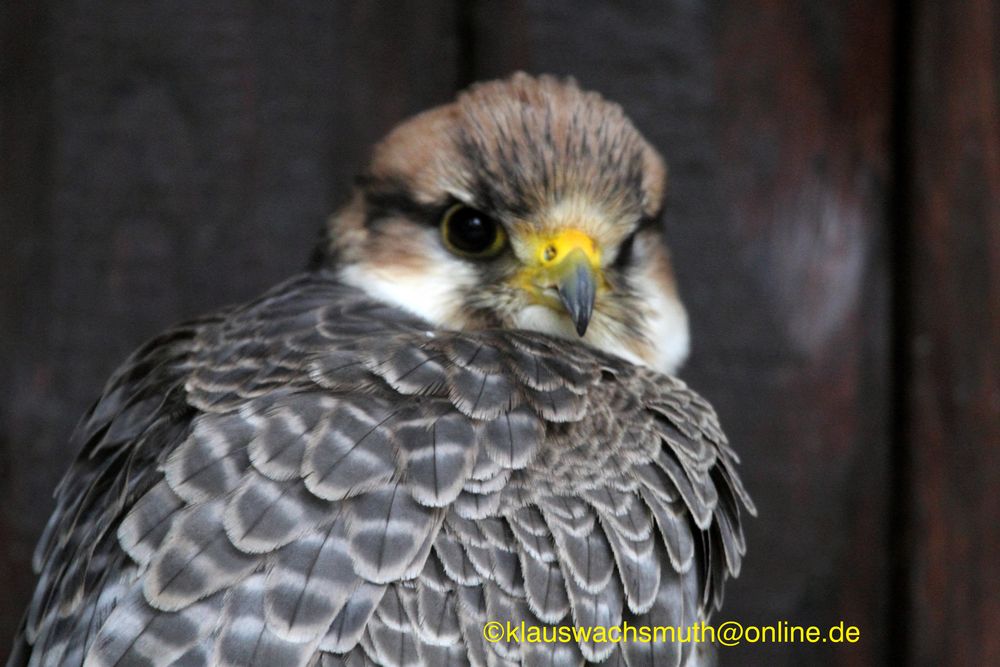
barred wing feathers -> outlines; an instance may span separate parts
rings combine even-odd
[[[692,624],[721,603],[724,578],[737,573],[745,549],[740,512],[754,509],[735,472],[736,460],[709,405],[680,382],[579,346],[524,332],[444,333],[316,273],[297,277],[248,305],[177,328],[141,349],[123,366],[76,432],[82,452],[57,493],[58,506],[36,554],[40,580],[12,664],[47,665],[450,665],[623,663],[629,665],[684,664],[691,645],[612,645],[589,640],[571,644],[485,643],[481,628],[489,619],[534,625]]]

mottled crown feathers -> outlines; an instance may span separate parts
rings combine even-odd
[[[520,215],[563,197],[580,196],[614,206],[640,209],[644,215],[653,216],[661,205],[667,171],[661,158],[635,128],[618,105],[593,92],[582,91],[573,80],[517,73],[508,79],[477,84],[458,96],[456,102],[427,111],[400,125],[377,146],[368,176],[374,181],[407,182],[415,200],[432,203],[447,188],[464,191],[485,208]]]

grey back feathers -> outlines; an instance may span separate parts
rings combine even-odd
[[[139,350],[119,371],[76,432],[82,452],[58,491],[58,506],[37,552],[40,581],[12,665],[576,665],[603,661],[634,666],[684,664],[691,644],[538,644],[483,641],[486,621],[552,625],[686,625],[705,618],[721,603],[724,579],[738,572],[745,547],[740,513],[753,507],[736,474],[736,460],[709,405],[679,381],[580,346],[521,331],[437,331],[318,272],[299,276],[246,306],[179,327]]]

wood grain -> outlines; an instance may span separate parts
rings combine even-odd
[[[945,4],[926,1],[917,3],[913,44],[910,113],[913,153],[910,184],[909,289],[906,300],[911,328],[906,340],[909,360],[907,440],[911,448],[909,578],[912,593],[907,634],[910,665],[1000,665],[1000,439],[1000,8],[987,0],[966,0]]]

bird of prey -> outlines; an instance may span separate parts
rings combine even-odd
[[[738,574],[745,547],[740,515],[754,511],[712,407],[671,374],[688,354],[687,315],[678,297],[660,223],[666,175],[663,161],[616,105],[566,79],[520,75],[474,86],[453,102],[411,118],[379,143],[349,202],[334,216],[309,268],[248,303],[175,327],[141,347],[116,372],[73,436],[81,452],[56,492],[57,506],[36,552],[37,588],[11,659],[13,665],[451,666],[466,665],[695,665],[704,655],[692,642],[580,637],[570,641],[531,641],[514,631],[494,641],[483,635],[489,621],[517,627],[688,626],[707,618],[721,603],[725,579]]]

